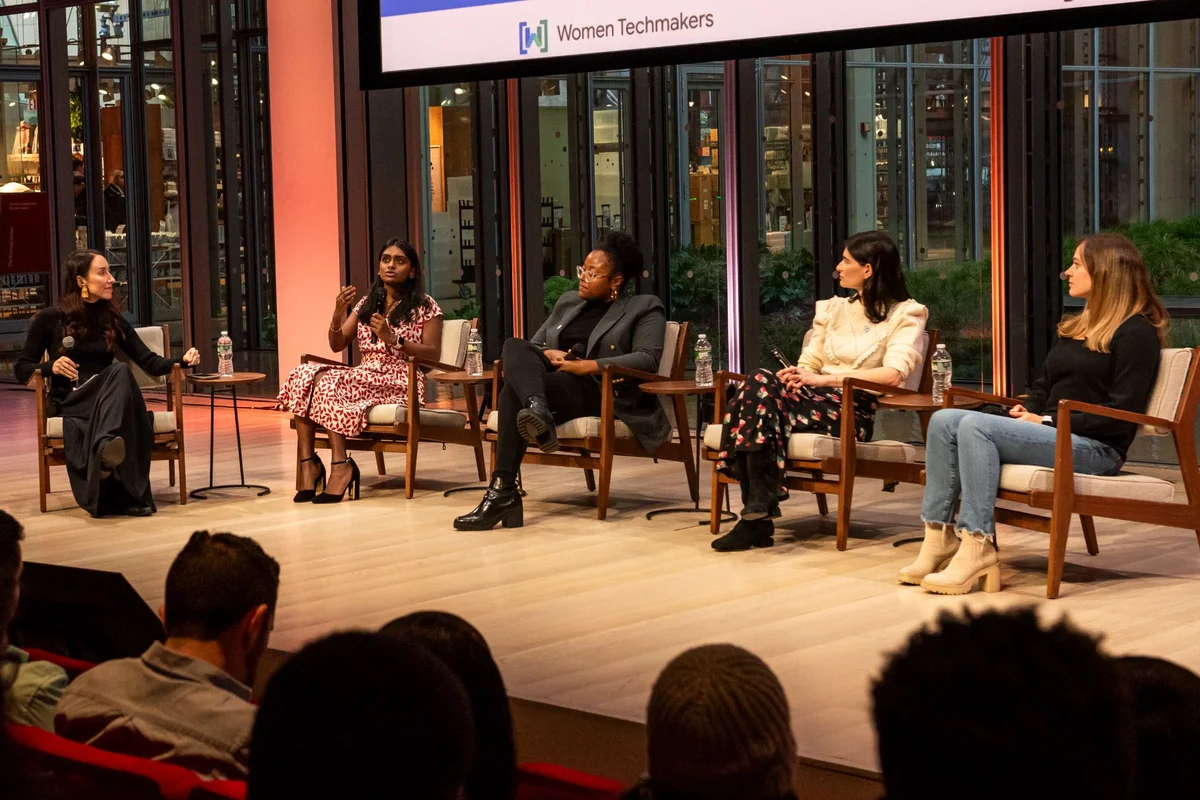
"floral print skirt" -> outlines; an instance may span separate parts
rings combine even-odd
[[[738,387],[723,419],[721,447],[717,469],[731,477],[737,477],[736,454],[766,449],[774,455],[776,465],[781,471],[785,465],[789,436],[794,433],[815,433],[839,436],[841,431],[842,389],[803,386],[792,393],[770,370],[760,369]],[[855,429],[857,441],[867,441],[871,438],[878,404],[876,396],[866,392],[857,392],[854,399]]]

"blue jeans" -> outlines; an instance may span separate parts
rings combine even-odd
[[[962,497],[957,526],[960,531],[995,535],[994,513],[1002,464],[1017,464],[1054,467],[1057,430],[1053,427],[972,411],[945,409],[935,412],[929,424],[926,445],[926,484],[921,516],[925,522],[950,525],[954,522],[955,503]],[[1075,473],[1110,475],[1120,471],[1124,460],[1116,450],[1100,442],[1072,434]]]

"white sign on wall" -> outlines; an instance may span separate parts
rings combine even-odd
[[[381,62],[383,74],[484,65],[539,59],[596,55],[647,49],[745,41],[768,38],[873,29],[1055,11],[1075,11],[1130,4],[1130,0],[876,0],[632,0],[596,2],[577,0],[380,0]],[[1134,5],[1150,5],[1155,0],[1135,0]]]

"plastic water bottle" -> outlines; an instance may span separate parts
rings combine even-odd
[[[474,377],[481,376],[483,372],[483,368],[482,339],[477,329],[472,328],[470,332],[467,344],[466,361],[466,370],[468,375]]]
[[[712,346],[705,334],[699,334],[695,346],[695,380],[697,385],[701,387],[713,386],[714,381],[712,362]]]
[[[218,365],[218,371],[221,377],[230,377],[234,375],[233,358],[233,343],[227,331],[222,331],[217,343]]]
[[[933,382],[933,401],[938,404],[942,403],[945,390],[952,385],[952,360],[945,345],[938,344],[931,363]]]

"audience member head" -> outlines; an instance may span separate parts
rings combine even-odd
[[[656,679],[647,708],[647,722],[649,781],[656,797],[684,796],[706,800],[758,800],[787,797],[792,791],[793,768],[796,752],[787,697],[777,677],[761,659],[742,648],[724,643],[693,648],[674,658]]]
[[[21,542],[24,538],[23,528],[19,522],[5,511],[0,510],[0,649],[7,644],[8,627],[15,615],[20,593],[20,578],[22,566]]]
[[[406,637],[422,645],[446,664],[463,683],[470,701],[475,728],[474,765],[466,783],[465,797],[469,800],[508,800],[514,796],[516,785],[516,760],[512,718],[504,682],[486,641],[476,628],[458,616],[444,612],[422,611],[394,620],[382,628],[381,633],[389,636]]]
[[[1099,233],[1085,238],[1076,248],[1071,265],[1063,272],[1070,296],[1087,300],[1083,312],[1065,319],[1058,326],[1058,334],[1064,338],[1082,338],[1089,350],[1109,353],[1111,341],[1118,328],[1133,315],[1144,315],[1158,331],[1160,341],[1165,347],[1167,339],[1168,315],[1157,295],[1141,254],[1134,243],[1122,235],[1111,233]]]
[[[472,763],[473,734],[470,707],[465,689],[446,664],[412,640],[369,633],[339,633],[307,646],[282,666],[269,681],[255,723],[250,758],[248,796],[251,800],[281,800],[298,797],[380,797],[382,787],[391,787],[393,796],[422,800],[454,800],[460,796]]]
[[[644,269],[644,256],[635,239],[625,232],[615,231],[603,236],[586,258],[580,270],[580,283],[579,294],[583,299],[611,302],[630,287],[635,286]]]
[[[170,648],[194,655],[217,650],[223,663],[217,665],[245,684],[252,685],[272,627],[278,594],[280,567],[253,539],[228,533],[209,534],[206,530],[194,533],[172,564],[167,575],[164,606],[161,612]]]
[[[898,249],[894,241],[887,233],[880,231],[868,231],[851,236],[846,242],[841,263],[837,266],[835,274],[843,288],[855,291],[861,300],[864,312],[873,323],[884,321],[894,305],[910,298]]]
[[[1123,657],[1115,660],[1117,670],[1124,678],[1132,700],[1133,725],[1138,745],[1136,789],[1135,795],[1138,799],[1200,797],[1200,720],[1200,676],[1169,661],[1150,657]]]
[[[919,630],[887,664],[873,688],[873,713],[887,800],[938,800],[968,796],[981,800],[1017,797],[1086,797],[1093,800],[1128,799],[1132,781],[1134,749],[1127,731],[1129,699],[1112,661],[1098,650],[1097,640],[1062,621],[1048,627],[1040,624],[1033,608],[959,615],[943,614],[934,628]]]

